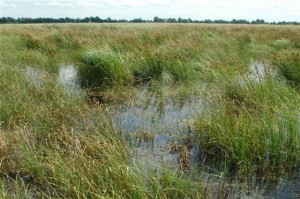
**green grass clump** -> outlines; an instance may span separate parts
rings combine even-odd
[[[82,54],[80,58],[81,65],[79,69],[79,75],[81,79],[83,86],[88,87],[112,86],[118,85],[122,85],[130,83],[131,79],[130,73],[126,65],[122,63],[119,56],[115,53],[109,50],[92,50]]]
[[[34,38],[33,37],[33,36],[29,34],[26,34],[22,35],[22,40],[25,47],[29,49],[38,49],[40,47],[40,43],[39,40],[38,40]]]
[[[184,63],[179,60],[175,60],[175,61],[169,63],[167,67],[167,71],[170,73],[173,78],[175,82],[185,82],[194,79],[190,76],[193,76],[193,71],[194,73],[196,72],[192,70],[193,68],[190,64]]]
[[[151,193],[156,194],[151,196],[151,198],[198,198],[203,198],[202,190],[203,188],[199,183],[195,182],[188,178],[188,175],[183,175],[185,174],[180,175],[177,171],[173,171],[164,168],[161,172],[157,173],[154,173],[154,174],[150,172],[151,176],[151,181],[149,181],[149,185],[150,187]]]
[[[288,39],[286,39],[282,38],[282,39],[277,40],[273,42],[273,47],[278,50],[286,49],[292,46],[292,42]]]
[[[45,41],[48,41],[49,43],[53,43],[59,47],[59,48],[64,49],[76,49],[80,47],[73,39],[71,35],[64,35],[59,32],[53,32],[52,34],[45,38]]]
[[[156,51],[158,52],[144,52],[140,56],[140,58],[136,60],[135,65],[132,66],[132,71],[133,75],[137,81],[161,80],[162,80],[163,73],[168,73],[172,78],[173,82],[186,82],[195,80],[197,74],[196,67],[191,63],[187,57],[185,57],[184,52],[174,52],[166,47],[162,52]]]
[[[196,64],[195,57],[194,53],[192,49],[182,49],[178,48],[174,50],[170,49],[168,46],[165,50],[165,60],[164,58],[165,71],[172,77],[174,82],[178,83],[179,82],[183,83],[191,81],[193,81],[199,77],[198,65]]]
[[[247,47],[247,45],[251,44],[251,36],[247,33],[242,33],[237,36],[237,40],[239,44],[240,49],[243,49]]]
[[[165,67],[165,61],[164,63],[165,58],[163,54],[159,52],[145,52],[145,54],[141,55],[141,58],[137,60],[137,61],[133,67],[132,66],[132,71],[133,75],[137,82],[138,81],[142,81],[156,80],[160,80],[164,71]]]
[[[197,135],[199,136],[199,146],[211,160],[223,159],[241,173],[246,174],[263,174],[263,172],[289,169],[295,167],[299,161],[300,143],[299,129],[298,106],[300,98],[296,92],[283,84],[275,82],[270,78],[260,84],[256,83],[251,83],[244,85],[235,85],[227,86],[226,92],[220,99],[213,103],[211,108],[200,117],[196,122]]]
[[[281,51],[277,56],[274,61],[274,64],[278,67],[279,71],[280,74],[286,79],[288,83],[294,86],[299,87],[300,83],[300,52],[295,50],[283,50],[285,51]]]

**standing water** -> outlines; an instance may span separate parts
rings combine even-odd
[[[67,92],[71,95],[76,97],[80,96],[81,92],[79,88],[79,83],[77,73],[77,71],[74,65],[72,64],[61,64],[59,68],[58,82],[62,84],[65,88]]]
[[[192,138],[193,136],[191,131],[193,120],[201,111],[202,101],[200,98],[191,98],[191,100],[183,104],[179,104],[164,100],[158,100],[156,97],[144,95],[140,96],[129,103],[130,104],[111,107],[109,109],[110,115],[113,121],[120,132],[122,132],[125,138],[132,148],[137,162],[147,167],[146,165],[150,165],[150,167],[159,167],[162,165],[167,165],[170,167],[180,167],[186,169],[191,167],[193,163],[197,163],[198,153],[198,149]]]
[[[75,66],[71,64],[66,64],[68,65],[61,65],[59,69],[59,75],[58,79],[60,83],[64,85],[65,87],[70,88],[76,88],[78,85],[77,70],[76,72]]]
[[[36,69],[31,66],[27,66],[25,69],[25,71],[24,71],[26,76],[29,78],[30,82],[36,86],[41,86],[41,75]]]

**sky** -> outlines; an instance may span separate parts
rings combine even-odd
[[[32,17],[30,18],[45,17],[59,18],[61,17],[82,18],[92,16],[98,16],[104,19],[108,17],[115,19],[132,19],[136,18],[151,19],[155,16],[162,18],[190,18],[196,20],[213,19],[211,20],[220,19],[230,20],[235,19],[243,19],[250,20],[263,19],[268,22],[279,21],[300,21],[300,4],[299,0],[0,0],[0,17]]]

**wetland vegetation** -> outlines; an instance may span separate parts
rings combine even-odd
[[[188,24],[68,24],[0,25],[0,148],[1,166],[0,189],[1,198],[238,198],[248,197],[261,198],[299,198],[300,144],[300,26]]]

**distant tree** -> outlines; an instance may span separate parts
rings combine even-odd
[[[166,21],[166,22],[171,23],[176,23],[178,21],[174,18],[168,18]]]
[[[85,18],[80,21],[82,22],[87,23],[91,20],[90,19],[89,17],[85,17]]]
[[[123,23],[127,22],[129,21],[125,19],[121,19],[119,20],[118,21],[118,22]]]
[[[300,23],[296,21],[291,21],[271,22],[269,23],[264,21],[263,19],[257,19],[250,22],[244,19],[232,19],[231,21],[227,21],[222,19],[214,20],[209,19],[201,20],[192,20],[191,18],[185,19],[184,19],[180,17],[178,19],[172,18],[160,18],[156,16],[151,20],[145,20],[141,18],[137,18],[130,20],[121,19],[117,20],[116,19],[112,19],[109,17],[106,19],[101,19],[101,18],[97,16],[96,17],[90,16],[92,17],[78,18],[71,18],[67,17],[63,18],[30,18],[20,17],[16,19],[15,19],[11,17],[4,17],[0,18],[0,22],[1,24],[6,23],[86,23],[90,22],[99,23],[106,22],[113,23],[115,22],[124,23],[128,22],[135,23],[139,22],[148,23],[154,22],[159,23],[166,23],[164,22],[171,23],[221,23],[244,24],[279,24],[284,25],[286,24],[299,25]]]
[[[143,22],[142,18],[137,18],[132,20],[129,22],[138,23],[142,23]]]
[[[7,23],[14,23],[15,21],[15,19],[10,17],[7,17],[6,20]]]
[[[265,24],[265,21],[262,19],[257,19],[255,20],[254,20],[250,23],[255,24]]]
[[[95,18],[95,22],[100,23],[101,21],[101,20],[97,15]]]
[[[233,19],[229,22],[235,24],[249,24],[250,22],[246,20],[242,19],[236,20],[238,19]]]
[[[212,23],[212,20],[210,19],[206,19],[205,18],[204,23]]]
[[[156,16],[155,16],[153,20],[153,22],[160,23],[167,21],[166,20],[162,18],[160,18]]]
[[[217,23],[228,23],[228,22],[222,19],[218,19],[220,20],[215,20],[212,22]]]
[[[188,23],[188,20],[186,19],[182,19],[180,16],[178,19],[179,24],[180,23]]]
[[[75,20],[68,17],[66,17],[65,20],[66,24],[67,23],[75,22],[73,21]]]

